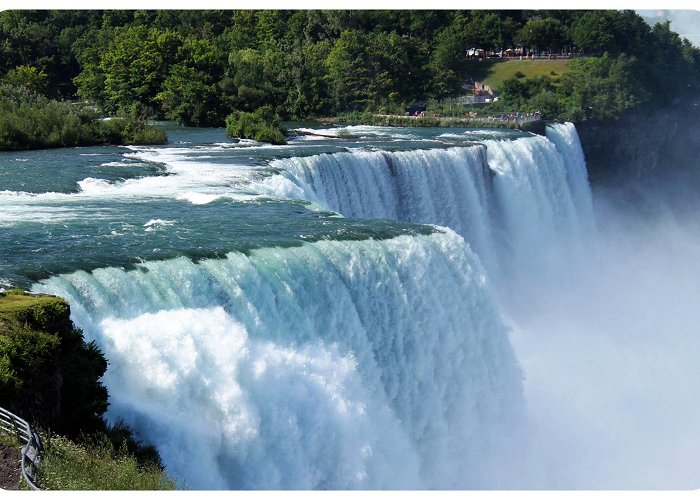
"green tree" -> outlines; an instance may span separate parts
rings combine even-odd
[[[280,127],[279,120],[279,116],[275,114],[271,106],[264,106],[252,112],[235,111],[226,118],[226,134],[234,138],[239,138],[250,139],[262,142],[268,142],[274,144],[286,144],[286,140],[284,136],[284,130]]]
[[[551,53],[555,50],[564,47],[566,40],[566,31],[561,22],[553,18],[545,18],[543,19],[532,19],[527,21],[517,34],[516,40],[525,47],[540,51],[547,49]]]
[[[178,47],[176,59],[180,62],[171,65],[167,76],[162,83],[161,90],[154,99],[160,103],[166,117],[184,125],[203,126],[222,126],[226,114],[222,111],[226,108],[219,83],[223,77],[225,54],[217,44],[209,40],[189,37]]]
[[[215,87],[205,84],[201,73],[190,67],[179,64],[173,66],[168,76],[162,84],[162,90],[156,95],[155,100],[161,103],[167,119],[171,119],[183,125],[192,126],[220,126],[224,119],[222,115],[223,105],[221,97],[217,93]]]
[[[46,94],[48,89],[48,79],[47,75],[44,71],[32,66],[26,66],[22,65],[10,70],[3,79],[3,82],[10,85],[26,87],[29,91],[41,94]]]
[[[603,52],[618,53],[618,46],[614,34],[614,14],[609,11],[587,11],[574,24],[572,32],[572,41],[576,47],[585,52],[602,54]]]
[[[623,55],[614,58],[607,54],[599,58],[589,58],[572,61],[570,71],[562,76],[558,91],[564,103],[568,113],[562,118],[573,119],[609,119],[618,117],[622,112],[648,100],[649,95],[637,73],[637,61],[635,57]]]
[[[436,44],[430,56],[430,61],[429,65],[431,77],[431,84],[428,90],[430,97],[441,98],[454,94],[462,87],[462,79],[460,76],[460,69],[465,58],[465,43],[455,27],[451,26],[439,32],[436,38]]]
[[[175,60],[178,47],[182,40],[175,32],[150,29],[140,25],[118,28],[112,42],[100,60],[100,69],[104,74],[104,88],[105,108],[111,112],[136,114],[141,115],[158,114],[157,103],[155,99],[168,68]]]
[[[221,83],[232,108],[247,111],[252,111],[266,104],[272,105],[275,109],[281,105],[286,94],[286,83],[281,80],[283,73],[283,58],[282,54],[274,50],[259,51],[255,49],[242,49],[229,55],[227,76]]]
[[[421,91],[420,82],[427,77],[425,70],[425,56],[419,43],[407,36],[401,36],[394,32],[390,33],[380,32],[369,34],[356,30],[350,30],[342,33],[335,43],[326,60],[330,89],[336,110],[359,110],[375,108],[381,104],[415,99]]]
[[[343,110],[353,110],[364,109],[369,104],[367,90],[371,83],[371,73],[368,54],[366,48],[368,44],[368,36],[360,31],[356,30],[347,30],[342,33],[335,43],[326,60],[330,88],[336,109]]]
[[[324,63],[330,50],[330,44],[327,40],[311,44],[298,45],[288,53],[284,60],[285,68],[285,79],[288,84],[288,89],[284,107],[291,118],[299,119],[311,116],[322,116],[330,112],[332,105],[328,90],[327,68]]]
[[[480,12],[473,15],[472,20],[466,25],[467,42],[470,47],[482,48],[486,50],[495,50],[503,48],[505,39],[501,20],[499,14],[493,12],[489,13]]]

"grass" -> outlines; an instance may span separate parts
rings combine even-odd
[[[54,436],[44,439],[45,457],[41,463],[38,481],[42,490],[175,490],[177,485],[176,481],[155,465],[144,466],[139,464],[135,456],[126,452],[125,448],[116,451],[106,435],[91,438],[85,446],[76,444],[66,438]]]
[[[525,78],[534,78],[540,76],[548,76],[556,79],[568,71],[568,66],[569,60],[557,59],[559,60],[538,59],[533,60],[499,60],[474,61],[468,62],[466,68],[467,72],[472,78],[485,84],[497,91],[500,86],[505,80],[513,77],[519,72],[525,75]]]
[[[0,293],[0,317],[5,319],[16,318],[17,315],[28,309],[32,309],[48,307],[63,307],[66,302],[62,299],[54,296],[44,295],[31,295],[19,290],[11,290],[4,293]]]
[[[79,445],[64,437],[42,432],[42,439],[45,449],[45,454],[41,462],[37,480],[41,490],[136,490],[140,491],[157,490],[175,490],[178,482],[156,465],[140,465],[135,455],[126,451],[126,447],[116,450],[106,435],[98,434],[85,439],[87,445]],[[0,432],[0,443],[10,447],[21,448],[13,436],[4,432]],[[21,490],[31,490],[24,480],[20,484]]]
[[[69,318],[69,305],[60,297],[41,294],[28,294],[20,290],[11,290],[7,292],[0,293],[0,335],[7,334],[12,330],[19,331],[32,330],[43,333],[57,334],[61,331],[72,328]]]

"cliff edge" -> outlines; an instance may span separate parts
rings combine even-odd
[[[651,180],[686,174],[697,174],[700,170],[700,95],[677,100],[663,106],[644,106],[624,114],[619,120],[589,121],[582,122],[576,125],[588,166],[590,180],[594,184],[605,184],[609,182]]]
[[[0,293],[0,406],[22,416],[37,426],[50,428],[54,431],[69,437],[76,437],[82,432],[92,432],[104,429],[103,415],[107,408],[107,391],[99,379],[107,369],[107,360],[94,342],[86,343],[81,330],[77,329],[70,319],[70,307],[62,298],[46,295],[34,295],[18,291]]]

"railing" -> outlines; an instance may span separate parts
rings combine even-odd
[[[36,479],[37,474],[39,471],[39,464],[44,454],[43,447],[39,436],[30,425],[27,421],[0,407],[0,431],[12,436],[22,445],[21,456],[21,470],[23,478],[33,490],[39,490]]]

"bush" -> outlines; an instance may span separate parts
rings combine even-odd
[[[235,111],[226,118],[226,132],[228,136],[235,138],[242,138],[275,144],[286,144],[285,131],[279,126],[279,117],[275,114],[270,106],[264,106],[252,112]]]
[[[167,138],[163,130],[148,125],[142,120],[135,118],[122,118],[111,120],[101,120],[95,111],[78,104],[50,99],[24,86],[8,85],[0,85],[0,150],[15,150],[81,146],[104,144],[158,144],[166,142]]]

